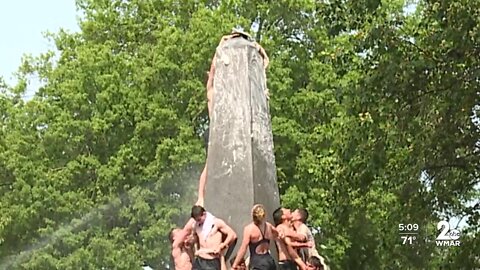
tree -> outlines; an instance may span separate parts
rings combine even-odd
[[[169,244],[166,238],[169,229],[186,221],[186,213],[194,200],[197,181],[204,159],[200,137],[207,122],[205,95],[206,72],[220,37],[236,25],[251,30],[270,55],[271,64],[267,75],[279,182],[283,206],[306,206],[310,212],[312,226],[319,230],[316,246],[325,245],[320,253],[328,258],[332,269],[451,268],[475,268],[479,207],[468,203],[478,198],[478,58],[478,4],[470,2],[419,1],[416,13],[405,14],[403,1],[227,1],[126,1],[78,0],[77,5],[83,15],[78,33],[59,32],[50,37],[60,52],[57,56],[50,52],[35,58],[26,58],[20,69],[20,83],[14,87],[1,86],[0,205],[0,268],[13,269],[133,269],[145,261],[157,269],[166,269],[169,261]],[[469,225],[462,230],[462,248],[445,250],[434,247],[437,221],[462,215]],[[399,233],[400,223],[417,223],[420,228],[414,246],[403,245]],[[36,73],[44,83],[31,101],[25,102],[19,98],[25,90],[28,75]]]

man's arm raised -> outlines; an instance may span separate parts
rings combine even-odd
[[[172,244],[172,248],[179,247],[181,243],[182,243],[186,240],[188,236],[192,234],[193,230],[193,228],[195,225],[195,220],[192,218],[190,218],[187,222],[183,228],[181,232],[179,232],[179,236],[174,240]]]
[[[183,229],[183,231],[184,231],[188,234],[189,234],[193,232],[193,228],[195,227],[195,223],[196,223],[194,219],[192,218],[190,218],[185,225]]]
[[[209,116],[211,116],[212,110],[213,90],[213,84],[215,72],[215,67],[216,55],[214,55],[210,68],[210,70],[208,73],[208,78],[206,87],[207,91],[207,103]]]

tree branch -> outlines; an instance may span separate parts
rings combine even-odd
[[[255,38],[257,42],[260,42],[261,40],[261,33],[263,29],[264,19],[260,19],[259,23],[259,27]]]
[[[466,164],[454,163],[449,163],[451,164],[433,165],[428,165],[424,167],[424,170],[443,169],[446,168],[456,168],[467,169],[467,165]]]

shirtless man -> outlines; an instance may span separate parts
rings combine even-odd
[[[169,236],[170,241],[172,245],[172,249],[171,254],[174,261],[175,270],[192,270],[193,250],[193,241],[194,243],[193,237],[189,237],[183,230],[178,228],[175,228],[170,231]]]
[[[279,208],[274,211],[273,216],[274,222],[279,233],[285,236],[283,239],[277,239],[276,242],[278,250],[279,262],[279,270],[297,270],[297,264],[300,270],[305,270],[306,266],[294,248],[309,246],[311,245],[305,242],[306,239],[304,235],[301,235],[295,232],[291,224],[291,220],[292,216],[290,210],[286,208]],[[300,241],[302,242],[295,242]]]
[[[325,260],[318,252],[316,248],[314,239],[313,235],[311,231],[306,224],[309,214],[307,210],[303,208],[298,208],[293,212],[292,217],[292,223],[297,233],[304,235],[307,239],[307,242],[311,243],[311,247],[300,248],[300,255],[305,262],[308,258],[315,257],[319,259],[322,265],[323,269],[328,270],[328,266],[325,264]]]
[[[193,231],[193,233],[197,235],[200,249],[195,252],[196,256],[192,270],[221,270],[222,261],[221,258],[223,252],[227,250],[226,255],[227,260],[234,247],[237,237],[235,231],[222,220],[215,217],[201,206],[197,205],[192,207],[191,218],[184,227],[184,233],[188,234]]]
[[[308,218],[308,210],[301,208],[295,210],[292,214],[292,223],[297,233],[301,234],[305,236],[307,241],[311,243],[311,247],[307,248],[301,248],[300,251],[303,260],[306,261],[310,256],[314,256],[319,257],[319,255],[315,247],[315,244],[312,232],[311,231],[306,224],[305,224]]]

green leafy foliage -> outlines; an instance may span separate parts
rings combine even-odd
[[[145,261],[156,269],[167,269],[170,257],[167,233],[172,226],[185,222],[190,205],[195,201],[196,186],[204,160],[201,135],[207,122],[205,91],[206,73],[219,38],[237,26],[250,30],[269,53],[271,64],[267,73],[278,176],[283,205],[293,208],[303,206],[310,211],[310,225],[316,229],[317,244],[333,269],[478,269],[479,195],[479,106],[479,1],[418,1],[415,12],[406,15],[403,1],[130,1],[77,0],[77,6],[83,15],[78,33],[59,32],[50,36],[60,53],[47,52],[37,57],[26,57],[19,70],[19,83],[15,86],[0,84],[0,269],[136,269]],[[437,221],[460,216],[467,225],[461,231],[462,247],[437,249],[435,242]],[[397,228],[400,223],[416,223],[421,227],[415,246],[403,245]],[[20,98],[31,74],[37,74],[43,83],[32,100],[25,101]]]

